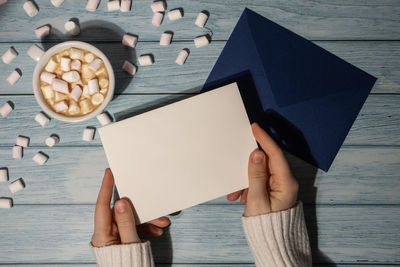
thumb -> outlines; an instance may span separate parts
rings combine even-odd
[[[137,233],[135,221],[131,204],[128,200],[124,199],[116,201],[114,208],[114,213],[115,219],[122,244],[137,243],[141,241]]]
[[[247,201],[244,216],[254,216],[267,213],[271,210],[269,200],[267,193],[268,172],[267,169],[267,158],[265,154],[261,150],[257,149],[251,153],[249,160],[248,172],[249,178],[249,187],[247,197]]]
[[[249,190],[251,190],[253,194],[257,194],[258,195],[262,194],[264,197],[267,193],[266,185],[267,183],[267,168],[266,157],[265,153],[258,149],[255,149],[251,154],[249,160],[248,172],[249,180]]]

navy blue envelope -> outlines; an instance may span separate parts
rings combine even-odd
[[[208,78],[204,86],[203,92],[234,81],[237,81],[251,122],[257,121],[276,141],[285,150],[325,171],[329,169],[335,157],[375,82],[376,78],[363,71],[298,35],[246,8],[240,18]]]

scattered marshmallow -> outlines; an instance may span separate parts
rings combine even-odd
[[[12,157],[15,159],[22,159],[23,155],[23,148],[21,146],[15,145],[14,144],[12,151]]]
[[[50,118],[43,113],[44,112],[40,112],[34,117],[36,118],[34,118],[36,122],[37,122],[43,127],[47,126],[50,122]]]
[[[97,11],[96,10],[99,4],[100,0],[88,0],[86,7],[86,10],[90,11],[91,12]]]
[[[61,57],[60,63],[61,67],[62,70],[66,72],[70,71],[70,67],[71,59],[68,57]]]
[[[157,27],[161,25],[164,15],[165,14],[160,12],[156,12],[153,14],[152,21],[152,25],[153,25]]]
[[[111,2],[110,0],[107,4],[107,7],[109,12],[115,11],[120,9],[120,5],[119,0],[113,0]]]
[[[166,9],[166,4],[163,0],[161,1],[155,1],[151,3],[151,8],[154,13],[159,12],[164,12]]]
[[[58,7],[65,1],[63,0],[50,0],[53,5],[53,6]]]
[[[68,105],[65,100],[57,103],[53,106],[55,110],[55,111],[60,112],[62,112],[68,110]]]
[[[122,41],[122,44],[126,46],[128,46],[134,48],[136,45],[138,38],[137,36],[128,34],[124,34]]]
[[[53,79],[57,76],[55,74],[44,71],[43,71],[40,76],[40,80],[48,84],[52,84]]]
[[[45,25],[43,26],[42,26],[34,30],[35,34],[38,39],[41,39],[45,37],[50,34],[51,29],[50,26],[46,25]]]
[[[42,49],[38,46],[36,44],[32,44],[27,50],[27,53],[33,60],[38,61],[44,53],[43,49]]]
[[[83,57],[83,50],[76,48],[71,48],[70,51],[70,58],[73,59],[82,59]]]
[[[89,64],[88,68],[92,70],[92,71],[96,71],[100,68],[102,61],[101,59],[97,58],[95,59]]]
[[[89,94],[92,95],[99,92],[99,86],[97,78],[93,79],[88,81],[88,86]]]
[[[182,9],[177,8],[177,9],[170,10],[168,13],[168,16],[169,20],[173,21],[179,19],[183,17],[181,10]]]
[[[196,47],[197,48],[198,48],[208,45],[210,43],[209,39],[207,35],[202,35],[204,36],[199,36],[194,39],[194,43]]]
[[[203,28],[206,23],[208,19],[208,14],[203,11],[199,13],[195,21],[195,25],[199,26],[199,27]]]
[[[152,56],[147,54],[148,55],[143,55],[139,56],[138,61],[141,66],[143,66],[152,65],[154,62]]]
[[[80,76],[79,72],[75,71],[68,71],[70,72],[65,72],[62,76],[62,78],[63,80],[68,82],[71,83],[78,82],[80,80]]]
[[[29,145],[29,141],[31,140],[27,137],[23,136],[19,136],[17,137],[16,138],[16,145],[19,146],[24,147],[28,147]]]
[[[79,71],[81,70],[81,61],[77,59],[76,59],[72,61],[71,64],[71,69]]]
[[[96,93],[92,96],[91,100],[92,104],[96,106],[100,104],[104,101],[104,96],[100,93]]]
[[[189,54],[187,49],[183,49],[179,52],[178,56],[175,61],[178,65],[183,65],[185,62]]]
[[[120,11],[123,12],[129,12],[131,7],[131,0],[121,0]]]
[[[53,91],[54,90],[63,94],[67,94],[69,93],[69,89],[68,84],[66,81],[56,78],[54,78],[52,82]]]
[[[72,90],[70,94],[70,97],[76,101],[78,101],[82,93],[82,90],[80,86],[78,85],[76,85]]]
[[[94,138],[95,132],[95,128],[90,127],[86,127],[83,132],[82,139],[84,141],[92,141]]]
[[[12,208],[13,204],[13,202],[12,198],[6,198],[2,197],[1,199],[0,197],[0,208],[4,209],[8,208]],[[0,5],[2,4],[1,0],[0,1]]]
[[[33,2],[28,0],[24,3],[23,8],[28,15],[28,16],[32,17],[36,15],[37,15],[38,11],[38,10],[36,6]]]
[[[110,124],[112,121],[112,119],[107,112],[104,112],[102,113],[98,115],[97,114],[97,118],[100,124],[103,126]]]
[[[47,137],[45,141],[46,145],[50,147],[52,147],[59,143],[59,137],[56,135],[52,135],[48,137]]]
[[[126,59],[123,64],[122,69],[126,71],[128,73],[133,76],[136,72],[137,71],[137,67],[128,61]]]
[[[164,32],[163,32],[160,39],[160,45],[162,46],[166,46],[170,45],[173,35],[173,33],[168,31]]]
[[[0,182],[7,182],[9,179],[8,169],[6,168],[0,168]]]
[[[13,85],[20,79],[21,75],[20,72],[16,71],[18,70],[16,69],[7,77],[7,81],[11,84],[9,85]]]
[[[78,24],[74,21],[70,20],[71,21],[66,22],[64,26],[65,30],[72,35],[76,35],[80,34],[80,28]]]
[[[44,165],[46,163],[49,158],[47,155],[40,151],[34,155],[32,159],[38,164],[40,165]]]
[[[1,106],[0,109],[0,113],[3,118],[7,117],[7,116],[13,109],[13,107],[9,104],[11,103],[7,102]]]
[[[54,72],[58,66],[57,62],[52,59],[54,58],[50,58],[50,59],[47,64],[45,68],[46,71],[49,72]]]
[[[16,48],[10,47],[2,56],[2,60],[5,64],[9,64],[18,56],[18,52],[14,49]]]

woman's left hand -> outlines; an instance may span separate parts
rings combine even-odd
[[[135,243],[141,242],[138,234],[146,234],[154,236],[159,236],[163,234],[163,228],[164,228],[170,225],[170,220],[166,217],[162,217],[141,225],[136,226],[135,221],[132,204],[128,199],[123,199],[116,201],[114,206],[112,209],[110,206],[113,190],[114,180],[111,170],[107,167],[105,173],[100,191],[98,197],[96,205],[94,223],[94,232],[91,243],[95,247],[100,247],[112,245]]]

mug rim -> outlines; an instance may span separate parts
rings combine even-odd
[[[37,102],[44,112],[50,116],[58,120],[66,122],[80,122],[88,120],[93,118],[100,114],[104,110],[111,100],[114,94],[115,86],[115,78],[113,69],[111,64],[109,60],[102,51],[93,45],[85,42],[79,41],[67,41],[55,45],[46,51],[41,57],[37,63],[34,70],[32,79],[33,91]],[[51,109],[46,100],[45,100],[40,88],[40,74],[43,68],[51,57],[58,52],[72,47],[81,48],[93,53],[98,57],[102,59],[107,70],[109,78],[109,83],[108,92],[102,104],[90,113],[80,116],[72,117],[74,116],[67,116],[56,112]]]

